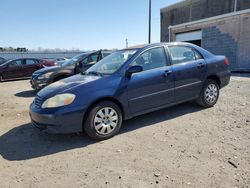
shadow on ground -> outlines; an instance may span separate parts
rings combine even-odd
[[[48,155],[77,148],[83,148],[89,145],[98,143],[96,141],[92,140],[84,134],[76,135],[78,134],[60,135],[51,135],[43,133],[39,131],[30,124],[27,124],[14,128],[6,133],[0,137],[0,155],[4,158],[11,161],[18,160],[25,160]],[[187,103],[151,113],[134,118],[130,120],[125,121],[121,130],[120,133],[121,134],[127,133],[147,126],[151,126],[157,123],[180,117],[180,116],[202,110],[202,108],[194,104],[190,103]]]
[[[30,90],[26,91],[23,91],[15,94],[16,97],[20,97],[27,98],[35,97],[36,95],[36,91],[34,90]]]
[[[3,83],[14,82],[12,81],[16,82],[25,80],[29,80],[31,78],[18,78],[16,79],[4,80],[0,82],[1,83]]]

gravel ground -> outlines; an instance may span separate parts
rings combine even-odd
[[[138,117],[125,122],[119,135],[111,139],[100,142],[93,141],[83,134],[61,135],[48,135],[40,132],[31,126],[28,113],[28,107],[34,98],[35,92],[31,90],[28,80],[0,83],[1,106],[0,111],[0,187],[82,187],[205,187],[250,187],[250,76],[242,77],[233,76],[230,85],[222,90],[219,101],[215,107],[208,109],[204,109],[192,103],[187,103]]]

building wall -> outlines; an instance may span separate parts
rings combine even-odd
[[[216,16],[233,11],[234,7],[234,0],[188,0],[175,5],[161,10],[161,14],[162,18],[161,23],[161,38],[162,42],[169,42],[169,25],[173,26],[170,37],[171,41],[175,41],[176,34],[199,30],[202,30],[201,46],[206,49],[217,55],[224,55],[228,57],[231,70],[250,70],[250,11],[244,9],[250,9],[250,0],[238,0],[237,10],[246,10],[235,15],[232,15],[221,18],[211,19],[200,22],[196,22],[188,24],[188,22]],[[178,24],[182,24],[186,22],[185,26],[182,25],[178,26]],[[168,17],[168,15],[172,15],[172,17]]]
[[[230,64],[232,70],[250,70],[250,35],[249,37],[250,29],[250,14],[247,14],[239,16],[229,19],[228,19],[221,23],[215,23],[214,25],[207,27],[202,28],[202,47],[210,51],[215,54],[221,54],[225,55],[229,58]]]
[[[214,54],[223,55],[224,55],[229,59],[230,65],[231,70],[237,70],[238,66],[237,62],[236,64],[237,58],[237,54],[238,44],[236,40],[231,36],[227,33],[225,33],[221,32],[220,27],[221,26],[215,25],[211,26],[202,28],[202,47],[208,50]]]
[[[235,1],[236,0],[186,0],[168,7],[161,9],[161,42],[165,42],[169,40],[168,31],[168,27],[171,26],[202,19],[220,15],[223,14],[229,13],[234,11]],[[237,11],[243,10],[246,9],[250,9],[250,0],[237,0]]]
[[[186,32],[198,30],[202,30],[202,35],[201,46],[214,54],[219,55],[224,55],[228,57],[230,64],[231,70],[250,70],[250,37],[249,32],[250,34],[250,10],[249,12],[228,17],[197,23],[184,26],[178,27],[171,29],[171,38],[175,41],[176,34]]]

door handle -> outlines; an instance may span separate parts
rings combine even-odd
[[[172,73],[172,70],[167,70],[164,72],[164,76],[167,77]]]
[[[199,63],[197,66],[198,69],[205,67],[204,63]]]

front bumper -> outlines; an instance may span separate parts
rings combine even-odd
[[[32,103],[30,107],[30,112],[29,112],[31,120],[31,121],[35,127],[39,129],[43,132],[57,134],[62,134],[71,133],[82,132],[82,123],[85,111],[85,109],[81,107],[61,107],[57,109],[39,109]]]
[[[32,79],[31,77],[30,83],[32,88],[38,90],[39,90],[48,85],[49,85],[49,80],[47,79],[37,80],[39,79]]]

